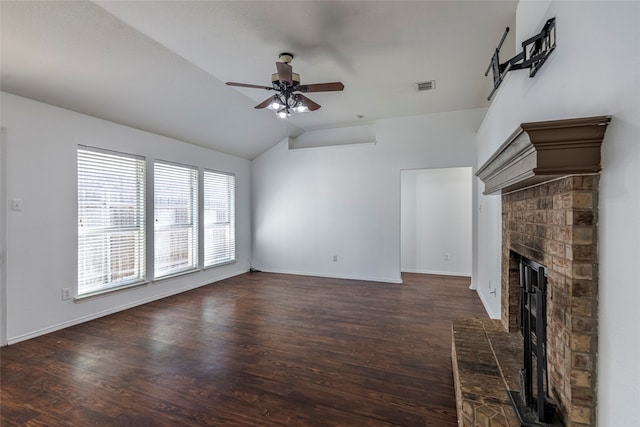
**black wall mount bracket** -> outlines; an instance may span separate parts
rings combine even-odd
[[[555,30],[556,26],[555,17],[548,19],[540,32],[532,37],[522,42],[522,52],[501,64],[499,56],[500,49],[509,31],[509,27],[507,27],[492,57],[488,68],[485,73],[486,77],[492,69],[494,87],[487,99],[490,100],[509,71],[524,69],[529,69],[529,77],[534,77],[539,70],[556,47],[556,37]]]

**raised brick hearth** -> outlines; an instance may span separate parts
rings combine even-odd
[[[512,356],[521,350],[520,325],[520,288],[518,264],[520,255],[545,266],[547,277],[547,335],[548,387],[550,396],[558,406],[558,418],[568,427],[595,426],[596,390],[598,263],[597,253],[598,193],[600,162],[600,147],[610,117],[601,117],[522,124],[477,173],[485,183],[485,193],[500,193],[502,198],[502,233],[501,332],[492,324],[472,322],[454,325],[454,364],[460,426],[489,426],[512,425],[513,419],[506,412],[506,388],[519,391],[519,383],[513,380]],[[475,353],[487,355],[489,348],[494,358],[486,357],[490,365],[464,360]],[[491,381],[482,379],[489,372],[499,375]],[[500,383],[504,384],[499,392],[494,389]],[[506,361],[500,361],[500,354],[506,355]],[[495,347],[505,347],[496,353]]]
[[[500,321],[487,319],[465,319],[453,322],[452,356],[457,407],[458,423],[460,427],[520,427],[506,391],[519,388],[519,372],[522,361],[522,341],[518,335],[506,333]]]

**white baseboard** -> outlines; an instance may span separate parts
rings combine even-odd
[[[285,274],[321,277],[343,279],[351,280],[370,281],[388,283],[399,284],[403,284],[401,278],[368,277],[364,276],[340,275],[323,272],[309,272],[290,270],[274,270],[261,268],[257,268],[263,272]]]
[[[402,272],[411,273],[424,274],[441,275],[452,276],[471,277],[471,274],[467,272],[461,272],[443,271],[431,270],[411,269],[402,269]]]

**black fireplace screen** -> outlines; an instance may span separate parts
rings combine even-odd
[[[556,425],[555,416],[555,404],[550,400],[549,393],[548,376],[546,350],[546,295],[547,281],[545,267],[531,260],[521,257],[519,263],[520,285],[520,327],[523,338],[523,368],[520,375],[521,385],[521,392],[509,391],[514,408],[522,426],[530,427],[550,425]]]

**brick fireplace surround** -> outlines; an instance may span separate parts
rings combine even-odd
[[[595,426],[596,390],[598,263],[597,252],[598,190],[600,163],[600,147],[609,117],[599,117],[523,124],[476,174],[485,182],[485,192],[502,192],[502,247],[501,322],[472,320],[453,323],[453,358],[459,426],[479,426],[518,425],[506,395],[506,389],[519,389],[517,372],[521,366],[521,339],[519,333],[520,288],[519,283],[518,254],[545,265],[547,272],[547,350],[550,396],[558,406],[558,417],[567,427]],[[500,380],[496,383],[489,378],[493,373]],[[505,390],[492,390],[498,382]]]

